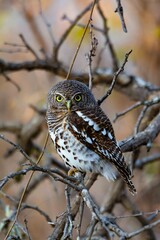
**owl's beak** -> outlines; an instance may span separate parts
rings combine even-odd
[[[72,104],[71,100],[67,100],[66,103],[66,105],[69,112],[71,110],[71,106]]]

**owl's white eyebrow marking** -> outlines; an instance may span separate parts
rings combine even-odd
[[[93,120],[86,116],[82,114],[83,113],[79,111],[75,112],[77,113],[79,117],[81,117],[84,121],[88,122],[89,126],[93,126],[93,127],[95,131],[99,131],[100,129],[99,125],[93,121]]]

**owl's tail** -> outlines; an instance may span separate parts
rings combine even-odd
[[[135,187],[132,181],[131,180],[132,175],[130,170],[126,163],[125,162],[123,155],[122,155],[121,159],[122,157],[121,161],[119,161],[118,163],[115,159],[114,164],[115,165],[122,178],[127,185],[132,195],[135,195],[137,192]],[[120,163],[121,162],[121,165]]]

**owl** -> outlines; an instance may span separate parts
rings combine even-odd
[[[58,153],[68,167],[77,171],[84,172],[90,172],[97,173],[103,176],[107,179],[114,181],[117,177],[117,173],[121,176],[132,194],[136,193],[136,190],[131,180],[131,172],[126,163],[119,147],[116,141],[114,131],[111,123],[109,119],[101,109],[88,87],[84,84],[75,80],[64,80],[52,87],[48,94],[47,115],[46,117],[50,136]]]

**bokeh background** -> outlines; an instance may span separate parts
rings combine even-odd
[[[20,62],[32,60],[34,59],[33,55],[21,46],[22,42],[18,34],[23,34],[26,40],[41,57],[41,49],[43,48],[48,56],[52,56],[53,46],[53,42],[49,33],[49,29],[46,25],[43,18],[50,24],[54,39],[57,42],[70,24],[68,21],[63,19],[64,14],[72,20],[91,2],[87,0],[27,0],[0,0],[0,58],[10,62]],[[123,32],[119,17],[115,12],[116,6],[116,1],[110,0],[102,0],[101,3],[102,8],[108,20],[109,34],[120,62],[123,62],[125,53],[132,49],[133,51],[125,68],[125,71],[160,86],[160,6],[160,2],[155,0],[137,0],[131,1],[123,0],[124,15],[128,31],[127,34]],[[21,124],[27,124],[35,115],[35,111],[29,106],[45,107],[47,94],[52,85],[61,80],[61,78],[48,72],[38,70],[29,72],[23,70],[8,74],[19,86],[21,90],[19,91],[0,74],[0,122],[12,121]],[[160,162],[155,162],[154,164],[146,166],[143,171],[137,170],[134,173],[134,181],[139,194],[131,200],[136,202],[140,211],[153,211],[160,208],[160,195],[159,186]],[[27,202],[38,206],[48,213],[54,221],[57,215],[61,214],[65,209],[66,205],[64,193],[64,185],[57,182],[54,184],[45,179],[30,195]],[[22,222],[27,219],[30,233],[33,239],[47,239],[52,229],[40,215],[32,210],[25,210],[20,218]],[[22,155],[17,151],[9,157],[4,157],[10,147],[7,143],[0,140],[0,179],[10,173],[19,169],[23,159]],[[122,111],[133,103],[130,99],[115,90],[106,102],[101,105],[112,121],[115,116],[115,114]],[[82,29],[76,26],[68,37],[60,50],[59,57],[68,67],[71,62],[72,58],[82,33]],[[138,111],[135,110],[117,121],[113,126],[118,140],[122,140],[132,134],[137,117]],[[74,70],[81,73],[88,71],[87,63],[85,55],[90,49],[90,39],[88,34],[85,39],[74,66]],[[108,183],[105,179],[99,178],[90,191],[100,205],[107,191]],[[28,177],[23,177],[23,181],[17,182],[11,181],[2,190],[16,198],[17,194],[24,185]],[[112,63],[109,52],[106,47],[103,53],[99,67],[111,68]],[[102,35],[95,31],[95,35],[99,42],[96,56],[93,65],[96,66],[98,53],[104,44],[104,39]],[[42,146],[47,132],[47,127],[44,118],[43,132],[34,140]],[[96,10],[93,16],[93,24],[98,27],[102,27],[102,22]],[[100,86],[93,89],[96,98],[102,96],[106,90]],[[47,146],[47,152],[52,153],[61,161],[54,150],[50,140]],[[15,135],[8,132],[2,131],[12,142],[16,141]],[[12,210],[12,203],[1,194],[0,204],[3,200]],[[89,213],[86,208],[84,222],[84,226],[89,220]],[[2,205],[0,208],[0,219],[5,218],[5,213]],[[79,23],[86,24],[89,15],[86,14]],[[160,138],[156,139],[156,151],[160,150]],[[118,215],[123,215],[125,210],[116,208]],[[157,237],[160,237],[160,233],[157,226],[156,231]],[[142,152],[142,156],[147,154],[145,147]],[[129,225],[127,219],[122,223]],[[130,222],[137,227],[136,223]],[[46,160],[44,156],[42,163]],[[143,239],[137,237],[134,239]],[[5,235],[0,234],[1,237]]]

